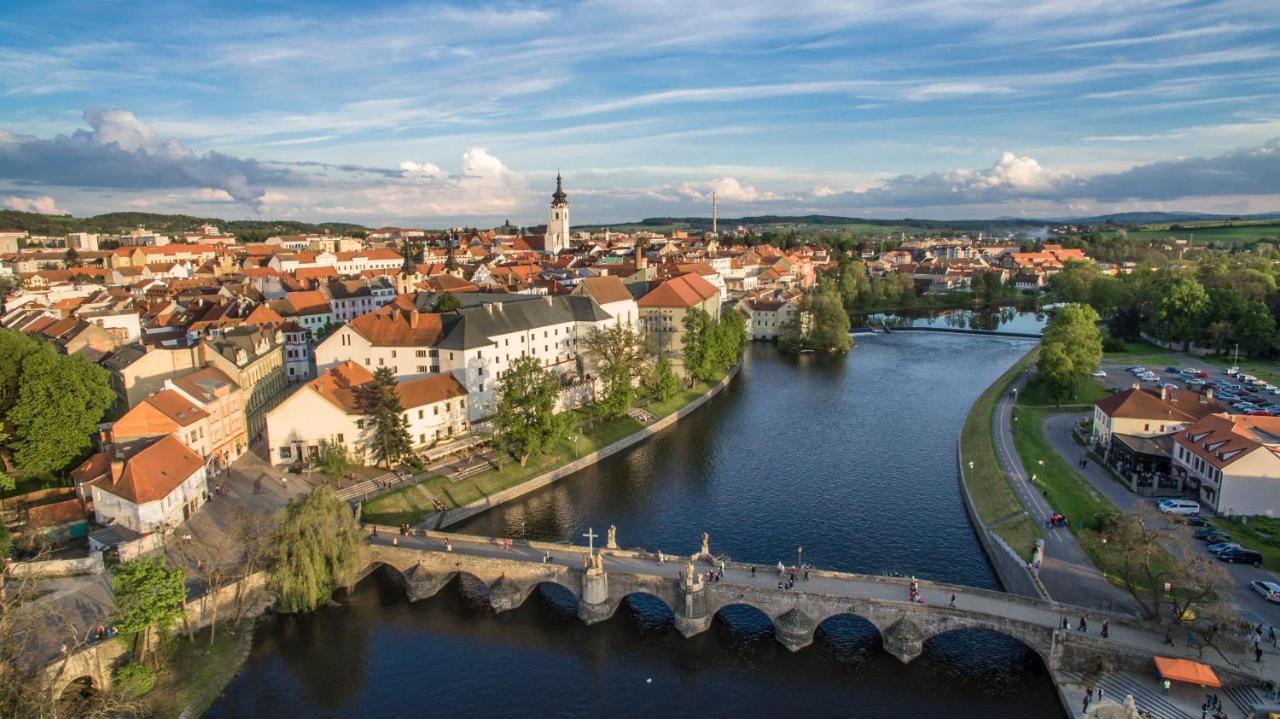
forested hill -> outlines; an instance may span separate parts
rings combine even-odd
[[[9,210],[0,210],[0,230],[22,230],[34,235],[61,235],[73,232],[86,232],[112,234],[126,232],[141,226],[161,233],[170,235],[196,231],[201,224],[213,224],[243,240],[260,240],[272,235],[314,233],[328,231],[332,233],[363,233],[366,229],[360,225],[344,223],[312,223],[278,220],[224,220],[215,218],[135,212],[116,212],[81,218],[64,215],[50,215]]]

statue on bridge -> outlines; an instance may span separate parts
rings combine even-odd
[[[690,588],[694,587],[697,580],[696,575],[695,568],[692,562],[687,562],[685,566],[685,587]]]
[[[616,538],[616,526],[611,524],[608,528],[606,548],[615,550],[618,549]]]
[[[700,556],[707,558],[711,557],[709,546],[709,536],[707,532],[702,532],[702,539]]]

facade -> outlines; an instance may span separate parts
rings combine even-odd
[[[377,310],[393,300],[396,294],[396,289],[392,280],[386,277],[379,277],[369,280],[337,280],[329,282],[325,289],[329,297],[329,304],[331,308],[333,321],[340,323],[348,322],[361,315]]]
[[[314,338],[321,334],[325,328],[334,321],[334,314],[331,309],[328,299],[318,290],[289,292],[284,299],[292,313],[292,318]]]
[[[746,315],[748,331],[752,340],[778,340],[784,335],[798,311],[798,306],[794,301],[783,298],[754,298],[741,300],[737,307]]]
[[[547,229],[544,238],[544,253],[553,255],[569,248],[570,230],[569,210],[566,195],[563,191],[561,175],[557,173],[557,186],[553,197],[549,214]]]
[[[1164,388],[1158,391],[1144,389],[1135,386],[1099,401],[1095,406],[1091,439],[1104,451],[1110,448],[1115,435],[1150,438],[1174,433],[1200,418],[1223,409],[1214,398],[1211,388],[1203,393],[1193,391]]]
[[[203,340],[200,345],[202,358],[208,365],[220,370],[240,387],[244,398],[244,410],[250,442],[255,440],[263,433],[265,413],[282,399],[288,386],[284,365],[284,333],[279,330],[261,330],[256,328],[240,327],[224,333],[220,338]]]
[[[100,525],[119,525],[142,534],[173,528],[192,515],[204,503],[207,493],[205,462],[173,435],[166,435],[157,439],[141,442],[139,447],[116,448],[103,475],[89,483],[96,520]]]
[[[164,382],[165,389],[178,393],[197,406],[208,416],[204,426],[207,430],[207,448],[204,455],[212,472],[224,468],[241,456],[248,448],[248,436],[243,393],[239,386],[224,372],[212,367],[206,367]]]
[[[322,439],[343,444],[353,456],[364,462],[371,461],[367,449],[373,433],[360,406],[360,387],[373,380],[373,373],[356,362],[347,361],[339,364],[300,388],[267,414],[267,437],[270,461],[274,466],[312,459],[317,454]],[[466,389],[450,374],[435,374],[398,383],[397,389],[409,433],[415,450],[465,435],[469,427]]]
[[[171,390],[163,390],[141,401],[111,425],[111,441],[117,444],[172,434],[203,459],[208,457],[210,436],[208,425],[209,415],[181,393]]]
[[[1184,480],[1186,486],[1197,493],[1202,507],[1224,515],[1274,515],[1280,512],[1280,417],[1245,416],[1217,413],[1202,418],[1178,433],[1174,439],[1172,463],[1175,475]]]
[[[686,313],[697,307],[707,312],[713,320],[718,320],[720,315],[720,293],[716,288],[695,274],[686,274],[663,281],[637,301],[642,326],[649,340],[658,351],[671,357],[680,366],[679,358],[683,348],[684,327],[683,322]]]

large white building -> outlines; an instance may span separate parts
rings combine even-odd
[[[344,445],[353,457],[366,462],[371,460],[367,450],[372,437],[372,428],[361,408],[360,387],[373,380],[373,374],[362,365],[348,361],[339,364],[300,388],[267,414],[266,421],[270,462],[275,465],[310,459],[318,453],[320,442],[326,440]],[[414,449],[467,434],[469,426],[466,390],[451,374],[437,374],[401,382],[396,387]]]
[[[143,441],[141,448],[122,449],[104,459],[105,467],[101,477],[89,484],[97,523],[104,525],[116,524],[142,534],[176,526],[189,517],[204,503],[207,493],[205,461],[173,435],[169,434],[156,439]]]
[[[487,303],[448,314],[422,313],[395,302],[373,313],[357,317],[326,338],[314,351],[320,372],[349,360],[372,371],[384,366],[391,367],[400,378],[416,378],[435,373],[451,373],[467,388],[471,420],[476,421],[493,413],[495,405],[495,389],[499,376],[517,358],[528,354],[540,359],[543,365],[563,375],[586,376],[588,369],[579,351],[579,341],[591,331],[619,321],[588,295],[536,297],[511,295],[511,301]],[[618,298],[620,316],[639,316],[634,303]]]

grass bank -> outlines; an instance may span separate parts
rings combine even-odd
[[[437,475],[371,500],[364,505],[361,516],[364,521],[383,525],[416,524],[435,510],[431,498],[438,498],[451,510],[509,488],[581,458],[643,429],[643,425],[628,415],[595,422],[588,427],[583,423],[578,431],[546,454],[530,457],[525,467],[508,457],[498,469],[485,471],[456,482],[444,476]],[[691,389],[684,389],[668,400],[649,402],[642,407],[659,419],[672,414],[707,392],[714,383],[697,382]],[[580,421],[586,416],[577,413]]]
[[[221,694],[241,667],[251,648],[254,623],[246,620],[237,631],[230,622],[219,623],[214,643],[209,644],[207,628],[196,633],[194,641],[188,641],[184,634],[170,638],[165,648],[164,667],[159,671],[155,688],[143,697],[149,716],[165,719],[175,719],[180,716],[201,717]]]
[[[980,518],[988,526],[994,525],[993,530],[1023,557],[1029,557],[1040,532],[1035,522],[1025,515],[1025,509],[1010,485],[1001,467],[995,448],[992,433],[992,418],[997,403],[1015,377],[1033,361],[1035,354],[1034,349],[1017,362],[982,393],[972,406],[963,426],[960,439],[963,461],[972,466],[963,468],[965,483]]]
[[[1263,567],[1273,570],[1280,570],[1280,518],[1259,516],[1237,518],[1217,517],[1210,520],[1214,526],[1231,535],[1234,541],[1249,549],[1257,551],[1263,556]]]

